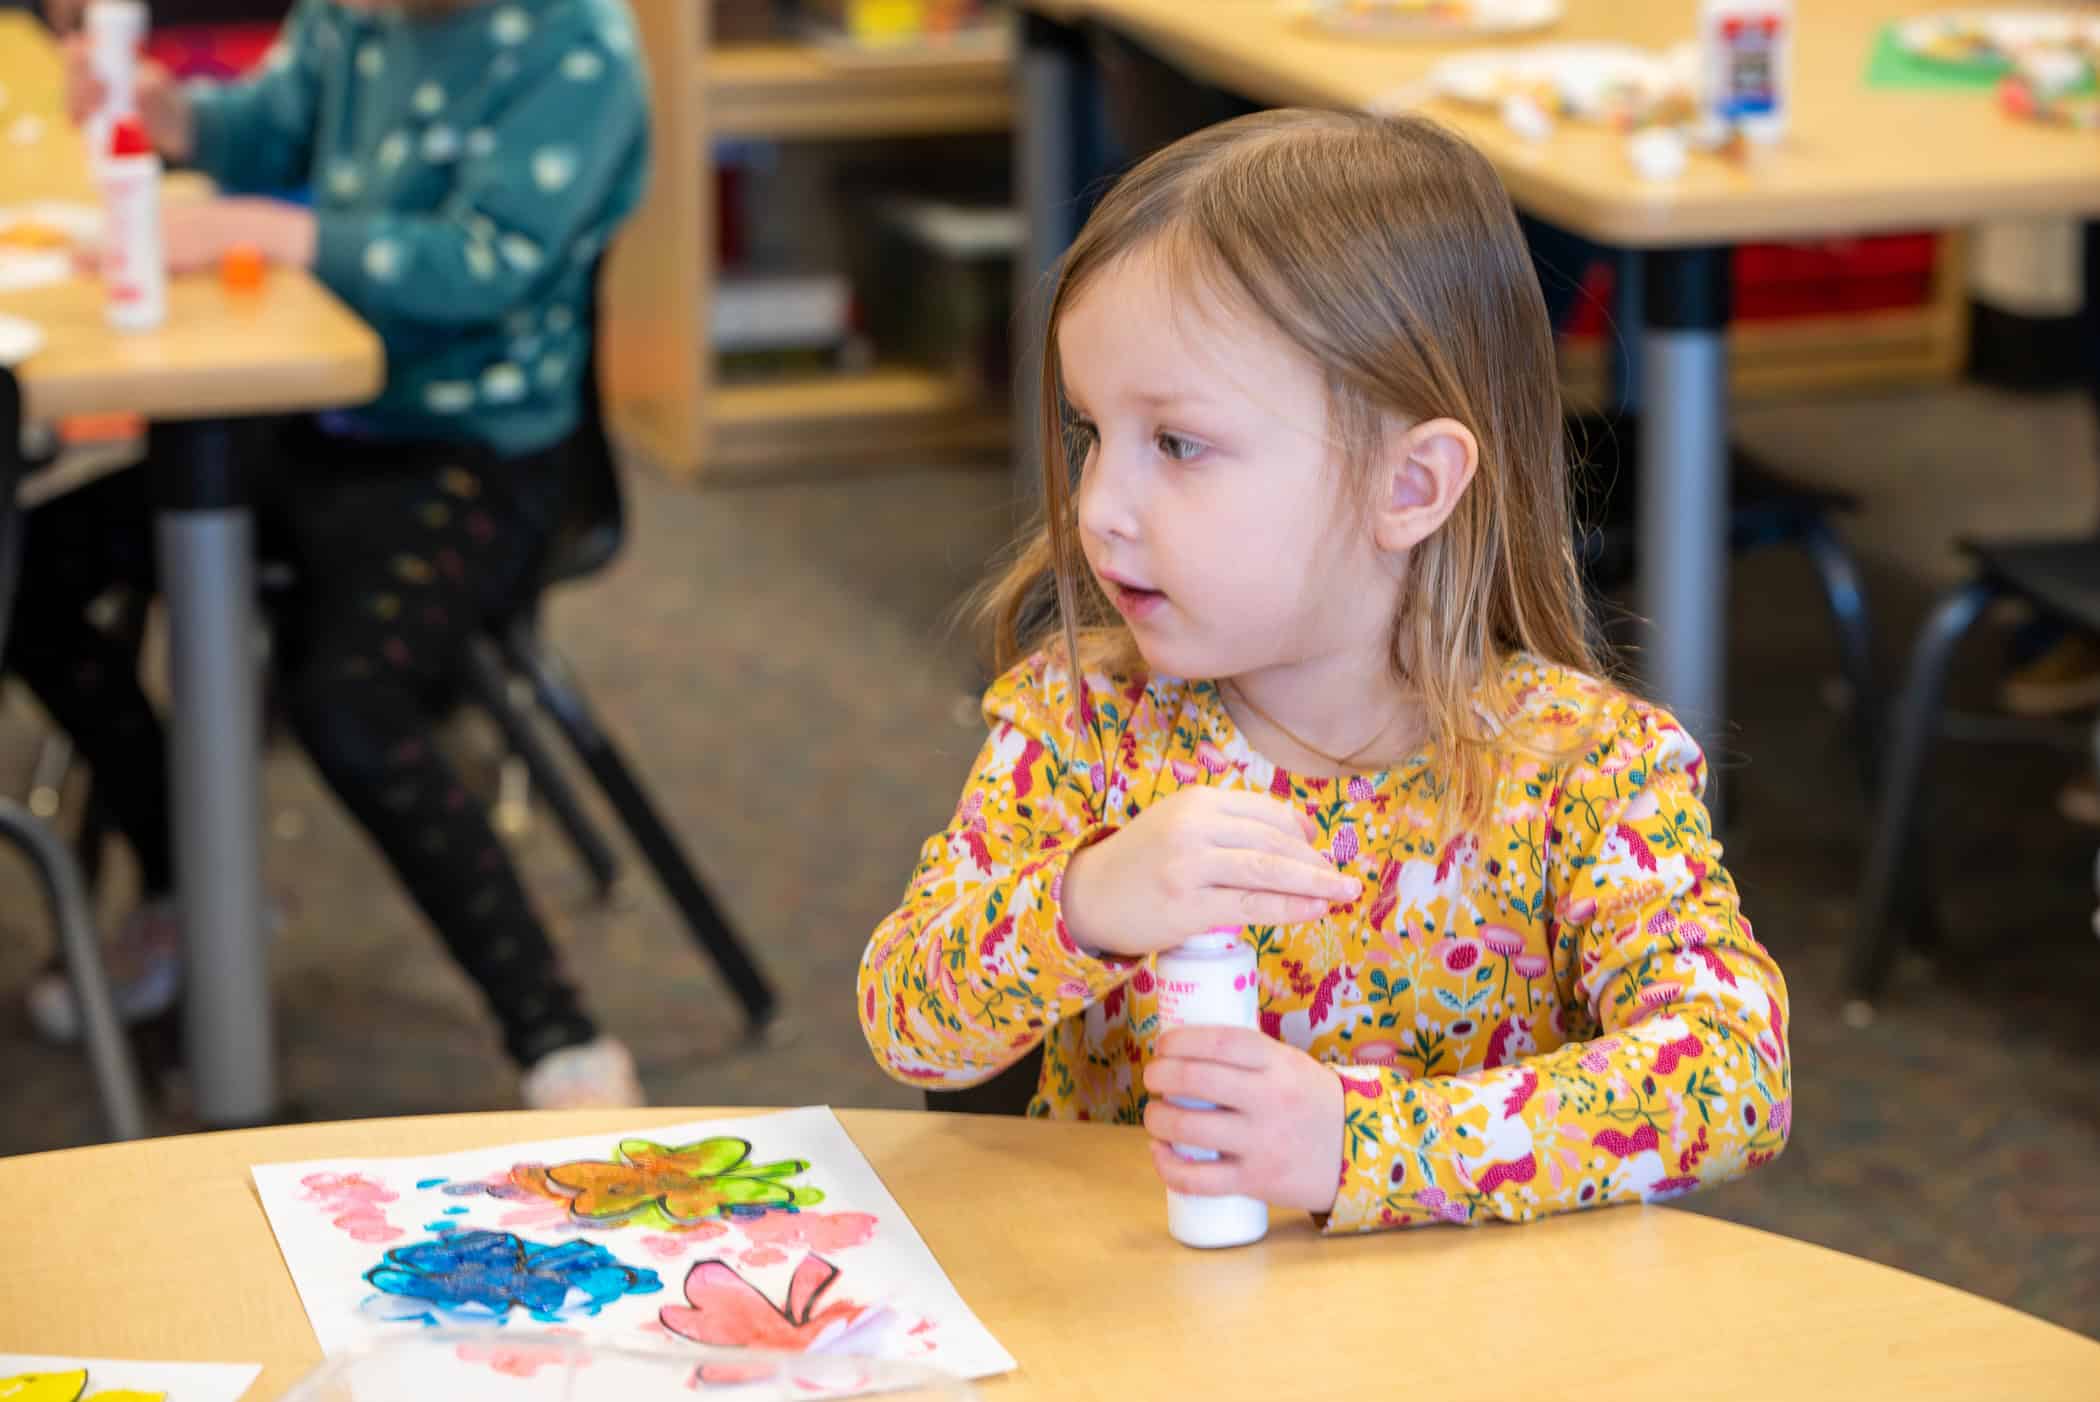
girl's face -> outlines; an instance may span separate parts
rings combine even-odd
[[[1086,447],[1076,511],[1084,552],[1096,579],[1127,621],[1148,667],[1184,679],[1235,679],[1275,697],[1340,681],[1367,666],[1383,667],[1401,578],[1395,561],[1375,546],[1328,431],[1328,395],[1319,369],[1256,312],[1176,285],[1155,253],[1142,247],[1101,271],[1062,314],[1056,343],[1061,375]]]

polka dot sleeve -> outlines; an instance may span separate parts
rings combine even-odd
[[[332,39],[330,18],[317,0],[301,0],[285,21],[277,41],[252,75],[234,83],[199,82],[188,89],[193,115],[193,164],[229,193],[277,193],[305,182],[312,160],[320,89],[320,49]]]
[[[590,35],[544,33],[525,46],[510,96],[488,123],[461,139],[456,149],[406,151],[400,157],[441,163],[454,173],[450,194],[428,213],[336,209],[319,214],[315,271],[333,290],[369,321],[461,325],[493,322],[561,277],[564,262],[589,262],[601,252],[607,207],[647,137],[645,92],[638,68]]]

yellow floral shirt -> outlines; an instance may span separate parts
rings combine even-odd
[[[1141,1072],[1160,1031],[1152,961],[1097,957],[1078,948],[1059,917],[1059,884],[1070,856],[1181,787],[1200,784],[1265,792],[1300,806],[1316,821],[1335,864],[1365,881],[1365,897],[1313,923],[1248,928],[1258,954],[1263,1030],[1334,1066],[1345,1090],[1345,1164],[1329,1230],[1532,1217],[1609,1202],[1668,1199],[1777,1156],[1791,1127],[1784,981],[1744,918],[1700,798],[1705,766],[1695,743],[1670,717],[1591,677],[1518,656],[1509,662],[1510,722],[1566,734],[1585,747],[1556,762],[1512,749],[1499,765],[1490,822],[1439,840],[1434,755],[1347,781],[1295,777],[1248,747],[1211,683],[1090,677],[1086,690],[1103,748],[1073,729],[1066,674],[1037,655],[998,681],[984,699],[991,732],[948,830],[928,840],[901,906],[876,929],[859,970],[859,1013],[872,1050],[893,1077],[936,1089],[984,1081],[1048,1039],[1032,1114],[1137,1123],[1145,1102]]]

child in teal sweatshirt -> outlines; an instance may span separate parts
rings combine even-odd
[[[533,1106],[640,1103],[632,1057],[588,1019],[484,812],[443,759],[433,731],[475,629],[517,602],[557,523],[590,351],[593,277],[606,244],[644,192],[648,103],[632,20],[619,0],[298,0],[261,70],[241,82],[182,86],[149,62],[138,76],[140,114],[162,155],[213,176],[222,197],[164,207],[170,270],[208,269],[237,244],[313,273],[381,334],[388,362],[384,392],[361,408],[290,425],[256,481],[263,540],[293,565],[298,584],[276,625],[280,685],[301,742],[487,998]],[[109,532],[145,526],[138,473],[38,516],[25,560],[41,619],[9,656],[100,769],[131,788],[119,816],[148,876],[148,913],[168,870],[159,738],[128,670],[76,664],[99,649],[86,613],[100,580],[77,567],[83,558],[151,559],[148,548],[109,551]],[[78,39],[68,42],[69,103],[80,116],[101,98]],[[69,989],[49,978],[30,1000],[61,1030],[72,1022]],[[271,194],[305,187],[310,206]]]

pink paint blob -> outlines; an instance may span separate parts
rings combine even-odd
[[[373,1244],[399,1239],[406,1234],[388,1220],[382,1205],[397,1200],[398,1195],[384,1186],[354,1173],[341,1175],[317,1172],[302,1179],[303,1197],[331,1215],[331,1224],[359,1242]]]
[[[690,1390],[699,1391],[713,1387],[734,1387],[746,1384],[766,1381],[776,1378],[779,1370],[776,1364],[764,1364],[702,1363],[688,1383]]]
[[[572,1362],[577,1366],[587,1366],[591,1360],[588,1352],[561,1345],[530,1341],[464,1342],[457,1346],[456,1355],[463,1362],[485,1362],[497,1373],[516,1378],[532,1378],[541,1367]],[[577,1330],[553,1329],[545,1332],[581,1338]]]
[[[642,1238],[640,1243],[643,1249],[659,1259],[666,1260],[674,1260],[683,1254],[685,1246],[675,1238],[659,1235],[650,1235]]]
[[[345,1214],[334,1218],[331,1224],[342,1230],[353,1239],[362,1243],[374,1244],[392,1241],[404,1235],[401,1230],[392,1226],[381,1213],[373,1212],[367,1215]]]
[[[341,1175],[319,1173],[309,1175],[300,1181],[312,1198],[328,1197],[345,1201],[384,1202],[396,1201],[398,1195],[356,1173]]]
[[[786,1253],[778,1248],[771,1246],[762,1246],[742,1254],[740,1261],[745,1265],[751,1267],[761,1267],[779,1264],[787,1259]]]
[[[669,1233],[654,1233],[641,1238],[641,1246],[658,1259],[670,1261],[679,1259],[703,1244],[728,1234],[729,1228],[721,1223],[709,1221],[679,1228]]]
[[[878,1223],[873,1214],[855,1213],[770,1212],[742,1223],[745,1235],[754,1245],[785,1248],[801,1246],[819,1252],[833,1252],[864,1244],[872,1238]]]
[[[506,1212],[499,1218],[499,1225],[507,1229],[550,1230],[572,1225],[567,1201],[539,1200],[521,1204]]]

